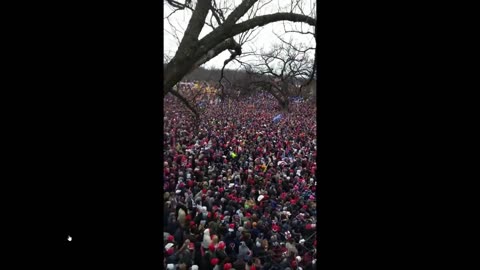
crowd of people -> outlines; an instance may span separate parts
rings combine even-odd
[[[192,115],[175,97],[168,95],[164,101],[164,151],[163,155],[164,211],[164,269],[196,270],[272,270],[276,269],[307,270],[316,268],[317,247],[316,206],[316,105],[308,102],[291,102],[289,112],[281,111],[277,101],[267,93],[260,93],[248,98],[207,105],[197,120]]]

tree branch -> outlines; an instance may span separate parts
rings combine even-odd
[[[187,47],[194,46],[194,44],[198,42],[199,35],[205,24],[205,20],[209,10],[211,0],[198,0],[198,2],[190,20],[181,43],[179,47],[178,52],[183,52]]]
[[[203,64],[215,57],[222,52],[228,49],[237,49],[236,44],[237,44],[234,40],[230,38],[222,42],[216,46],[212,49],[208,51],[208,53],[201,58],[201,59],[196,62],[190,70],[190,72],[194,70]]]
[[[185,105],[195,116],[197,120],[199,118],[199,114],[196,109],[192,106],[188,100],[179,93],[176,91],[172,89],[170,89],[170,93],[176,97],[185,104]]]
[[[311,17],[300,14],[286,13],[275,13],[256,17],[232,26],[228,26],[225,22],[224,27],[218,28],[214,31],[210,33],[200,40],[200,46],[204,45],[207,50],[215,45],[217,40],[221,39],[225,40],[227,38],[233,37],[241,33],[253,28],[265,25],[271,23],[279,21],[305,22],[314,27],[317,21]]]
[[[228,16],[225,22],[225,25],[231,25],[235,24],[248,10],[259,0],[243,0],[241,4]]]

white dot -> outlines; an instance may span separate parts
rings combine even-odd
[[[67,240],[70,241],[72,241],[72,237],[70,236],[68,236]]]

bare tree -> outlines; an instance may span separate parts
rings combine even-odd
[[[250,80],[246,86],[247,88],[254,89],[260,88],[269,92],[276,98],[283,110],[288,110],[289,102],[289,98],[293,96],[300,96],[305,86],[309,84],[314,77],[315,69],[315,62],[307,54],[310,49],[300,44],[296,45],[292,40],[289,42],[284,42],[276,45],[269,51],[256,54],[257,60],[256,62],[249,61],[249,63],[243,62],[237,59],[243,65],[250,76]]]
[[[182,37],[175,55],[168,63],[164,71],[164,96],[173,90],[173,86],[179,82],[185,75],[207,62],[224,51],[229,50],[231,54],[230,58],[226,60],[224,67],[231,61],[242,54],[242,45],[254,35],[254,29],[274,22],[285,21],[306,23],[310,28],[315,26],[316,22],[315,16],[307,15],[302,11],[298,12],[301,0],[292,0],[290,11],[262,15],[258,13],[271,1],[251,0],[234,1],[224,0],[210,0],[184,1],[166,0],[167,4],[174,8],[174,12],[192,12],[190,19]],[[206,24],[213,30],[200,39],[200,34]],[[190,106],[195,115],[194,108]]]

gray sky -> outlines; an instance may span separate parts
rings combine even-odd
[[[312,35],[305,35],[294,33],[284,33],[284,23],[280,22],[276,22],[257,29],[259,32],[256,38],[244,45],[242,49],[243,52],[254,51],[259,52],[260,49],[268,50],[273,44],[277,44],[281,42],[274,34],[274,32],[282,36],[284,40],[294,39],[295,42],[300,42],[312,47],[315,47],[315,41]],[[178,47],[179,43],[172,33],[176,33],[180,40],[183,36],[183,32],[186,27],[191,16],[191,11],[187,10],[178,11],[171,15],[167,21],[166,17],[174,10],[164,0],[164,54],[173,57]],[[279,6],[283,10],[289,9],[290,4],[290,0],[273,0],[262,8],[256,15],[264,15],[278,12]],[[209,68],[221,68],[224,61],[230,57],[229,51],[225,51],[202,66]],[[291,29],[295,28],[299,31],[301,25],[304,31],[313,31],[313,28],[305,24],[285,22],[286,29]],[[305,0],[303,4],[303,10],[307,13],[315,7],[316,1]],[[199,38],[201,38],[213,30],[206,24],[203,28]],[[238,64],[233,61],[228,64],[227,68],[232,69],[238,67]],[[260,0],[260,4],[267,2],[269,0]],[[240,0],[233,0],[237,6]],[[176,32],[170,23],[174,25],[177,30]]]

